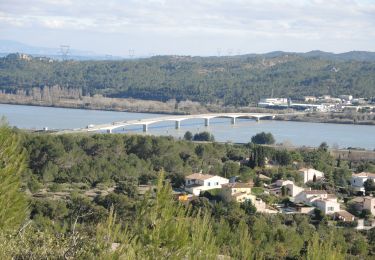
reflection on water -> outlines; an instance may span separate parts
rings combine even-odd
[[[347,147],[360,147],[373,150],[375,147],[375,126],[332,124],[311,123],[303,122],[295,122],[273,121],[265,120],[258,123],[253,120],[247,119],[237,119],[235,125],[232,125],[230,119],[226,118],[210,119],[210,126],[205,128],[203,119],[192,119],[181,122],[181,129],[177,130],[173,121],[150,124],[148,134],[161,135],[169,135],[182,138],[186,131],[191,131],[193,134],[202,131],[208,131],[212,133],[217,141],[224,142],[228,141],[233,142],[244,143],[249,142],[252,136],[263,131],[272,133],[275,137],[278,143],[286,142],[295,145],[317,146],[322,142],[327,142],[330,146]],[[0,116],[6,116],[10,124],[19,128],[38,129],[45,127],[52,129],[64,129],[81,128],[91,124],[101,124],[121,120],[131,120],[164,116],[159,114],[118,112],[59,108],[27,106],[11,105],[6,105],[0,104]],[[131,126],[118,129],[114,132],[131,133],[142,133],[142,126]]]

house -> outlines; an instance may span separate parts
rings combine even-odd
[[[339,220],[345,222],[351,222],[355,220],[355,216],[348,212],[344,210],[341,210],[337,212],[334,215],[334,219]]]
[[[225,178],[219,176],[206,174],[196,173],[195,173],[185,177],[185,191],[195,195],[199,196],[200,192],[203,191],[214,189],[221,188],[223,184],[225,184],[229,183],[229,180]]]
[[[233,200],[237,202],[242,203],[246,201],[246,200],[250,200],[257,210],[257,212],[266,213],[276,213],[279,211],[267,207],[266,203],[260,199],[256,198],[256,196],[252,194],[251,193],[251,187],[252,189],[254,183],[251,182],[247,183],[233,183],[223,184],[220,193],[221,196],[224,200],[229,201]]]
[[[351,183],[351,185],[355,191],[359,191],[363,192],[365,191],[364,187],[364,183],[369,179],[371,179],[375,181],[375,173],[363,172],[356,174],[352,174]]]
[[[277,196],[283,195],[282,187],[284,187],[286,195],[291,196],[289,197],[294,197],[301,192],[305,190],[305,189],[294,184],[294,182],[290,180],[277,180],[277,181],[269,186],[269,190],[270,194],[279,195]]]
[[[312,181],[320,179],[324,177],[324,173],[314,169],[310,168],[303,168],[298,171],[302,178],[304,183],[309,182],[307,181]]]
[[[302,203],[313,206],[319,209],[325,214],[331,214],[340,211],[340,205],[337,201],[337,197],[322,190],[306,190],[301,192],[295,197],[294,202],[297,203]]]
[[[353,203],[355,208],[357,211],[361,211],[364,209],[366,209],[370,211],[373,216],[375,216],[375,197],[365,196],[367,197],[357,197],[350,201]]]
[[[235,182],[237,183],[233,183],[223,184],[222,187],[223,190],[228,190],[232,193],[230,194],[239,193],[251,193],[251,189],[253,186],[253,182],[245,183]]]
[[[222,198],[227,201],[234,200],[241,203],[248,199],[254,201],[255,201],[255,196],[251,194],[251,188],[254,186],[250,183],[241,183],[235,182],[237,183],[232,183],[224,184],[223,183],[222,188],[220,193]]]

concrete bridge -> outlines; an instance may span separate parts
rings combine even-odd
[[[275,116],[288,115],[293,115],[291,114],[282,114],[260,113],[212,113],[208,114],[188,115],[165,116],[156,118],[141,119],[139,120],[119,121],[113,122],[108,124],[94,125],[89,125],[85,128],[73,130],[73,132],[89,132],[106,131],[111,134],[115,129],[119,128],[123,128],[129,126],[141,125],[143,127],[143,131],[147,133],[149,125],[161,122],[171,121],[175,122],[175,128],[180,130],[182,121],[192,119],[200,119],[204,120],[204,124],[206,127],[210,125],[210,120],[214,118],[230,118],[233,125],[236,124],[236,119],[241,118],[256,119],[254,120],[258,121],[263,118],[269,118],[273,119]],[[297,114],[296,112],[292,114]]]

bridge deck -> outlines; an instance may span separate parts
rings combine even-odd
[[[186,115],[166,116],[154,118],[141,119],[137,120],[117,121],[110,123],[106,124],[94,125],[90,125],[85,128],[75,129],[76,130],[62,131],[63,132],[93,132],[106,130],[110,132],[115,129],[118,128],[135,125],[140,125],[144,126],[144,131],[148,131],[147,130],[148,125],[161,122],[167,121],[171,121],[178,122],[178,126],[176,122],[176,127],[179,127],[181,121],[192,119],[202,119],[206,120],[206,127],[208,124],[210,119],[217,118],[229,118],[233,119],[232,123],[235,123],[235,119],[240,118],[253,118],[258,120],[264,118],[269,117],[273,117],[283,115],[288,115],[305,114],[300,112],[298,113],[281,114],[261,113],[213,113],[193,115]]]

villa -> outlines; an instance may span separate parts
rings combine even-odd
[[[233,183],[223,184],[222,187],[220,194],[224,201],[235,201],[241,203],[246,202],[244,201],[250,200],[257,210],[257,212],[266,213],[277,213],[278,211],[274,209],[267,207],[266,203],[252,194],[251,193],[251,188],[253,187],[253,183],[241,183],[235,182],[237,183]]]
[[[373,216],[375,216],[375,197],[365,196],[367,197],[357,197],[351,200],[351,203],[353,203],[355,208],[357,211],[361,211],[364,209],[366,209],[370,211]]]
[[[295,203],[302,203],[316,207],[321,210],[324,214],[331,214],[340,211],[340,205],[337,200],[336,196],[332,194],[328,194],[326,191],[322,190],[305,190],[297,195],[295,198]]]
[[[371,179],[375,181],[375,173],[363,172],[356,174],[352,174],[351,183],[351,185],[355,191],[363,192],[365,191],[364,187],[364,183],[369,179]]]
[[[224,184],[228,184],[229,180],[225,178],[215,175],[203,174],[199,173],[196,173],[186,176],[185,181],[185,191],[197,196],[199,196],[202,191],[210,190],[213,189],[222,188],[223,183]]]

